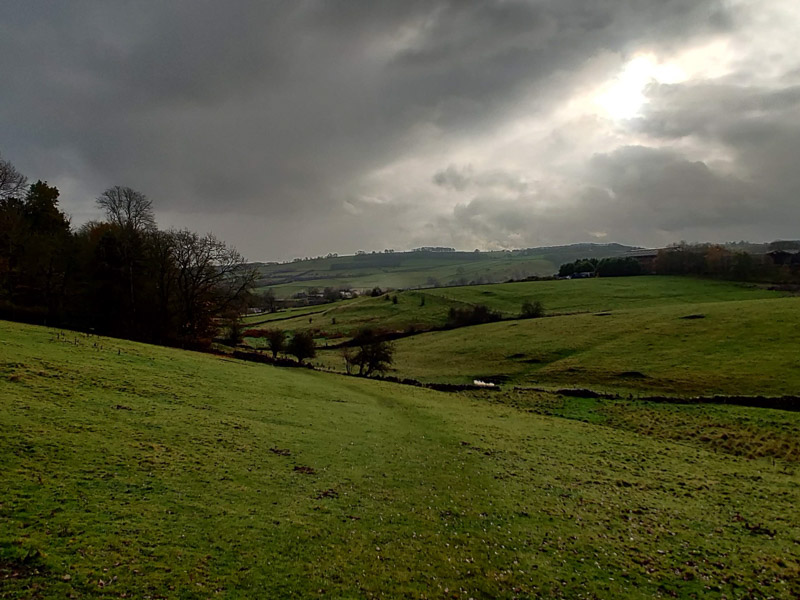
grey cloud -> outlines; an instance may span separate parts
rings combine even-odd
[[[432,179],[436,185],[446,189],[462,192],[470,188],[478,188],[483,189],[492,188],[504,190],[514,193],[523,193],[528,190],[529,184],[523,174],[497,169],[479,172],[470,166],[460,168],[454,165],[449,165],[448,167],[435,173]]]
[[[717,139],[726,143],[734,144],[742,140],[760,143],[761,139],[750,137],[753,133],[774,128],[777,123],[781,126],[797,124],[796,119],[800,105],[800,86],[789,86],[777,89],[723,82],[653,85],[648,88],[649,105],[644,116],[634,120],[633,125],[637,130],[655,137],[673,139],[690,136],[698,136]]]
[[[757,188],[767,211],[765,215],[798,216],[797,191],[800,187],[800,171],[797,167],[797,157],[800,153],[800,86],[770,87],[737,84],[724,81],[706,84],[661,86],[650,90],[651,103],[644,117],[636,124],[637,130],[663,142],[681,139],[702,147],[715,148],[730,156],[730,169]]]
[[[680,233],[692,228],[715,227],[722,229],[732,225],[751,222],[758,215],[761,201],[760,192],[755,186],[734,176],[715,171],[702,161],[689,161],[675,151],[635,146],[621,148],[609,154],[595,156],[591,164],[591,177],[595,183],[609,191],[609,200],[607,206],[597,205],[601,210],[630,219],[644,227],[670,232]]]
[[[437,186],[458,191],[462,191],[466,189],[471,180],[471,174],[469,169],[460,169],[454,165],[450,165],[446,168],[435,173],[432,179]]]
[[[529,115],[557,106],[574,83],[568,76],[600,52],[623,53],[644,44],[651,48],[671,48],[735,26],[736,21],[722,0],[557,0],[360,2],[276,1],[98,3],[82,0],[66,3],[19,0],[6,3],[0,30],[0,56],[11,57],[0,68],[4,89],[0,102],[0,132],[3,153],[30,176],[81,182],[64,201],[67,209],[81,205],[111,184],[129,185],[147,193],[163,211],[268,219],[273,215],[282,230],[323,231],[326,220],[341,218],[342,204],[361,195],[360,181],[368,174],[424,146],[426,151],[467,144],[519,113],[522,99]],[[454,168],[433,176],[437,186],[488,197],[501,191],[503,198],[539,193],[523,175],[477,166],[473,174]],[[266,230],[263,239],[231,240],[258,259],[284,252],[268,240],[282,238]],[[324,233],[315,237],[307,253],[342,249],[342,242]],[[387,236],[391,228],[415,229],[398,211],[392,222],[373,225]],[[336,231],[357,248],[367,234],[343,225]]]
[[[525,245],[556,244],[587,239],[599,233],[608,239],[647,244],[648,240],[708,239],[702,235],[730,235],[733,240],[740,231],[764,218],[762,189],[730,174],[720,172],[699,161],[690,161],[675,151],[637,146],[630,146],[594,156],[589,165],[583,184],[570,192],[568,197],[558,196],[565,193],[543,187],[513,196],[479,195],[455,208],[450,216],[438,220],[438,224],[455,240],[474,239],[489,247],[505,247],[508,240]]]

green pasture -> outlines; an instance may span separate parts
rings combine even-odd
[[[558,416],[558,396],[527,395],[523,402],[450,394],[299,369],[281,369],[217,357],[0,321],[0,598],[599,598],[794,598],[800,594],[800,522],[796,510],[800,486],[794,463],[772,456],[747,458],[690,437],[668,439],[642,429],[644,422],[602,424],[589,407],[569,409],[588,422]],[[767,410],[754,427],[798,427],[793,415],[772,418]]]
[[[670,304],[645,308],[585,313],[497,323],[418,335],[396,341],[395,375],[435,382],[463,382],[500,376],[517,385],[579,387],[636,393],[777,395],[800,393],[800,339],[797,334],[800,321],[800,297],[689,304]],[[334,368],[342,361],[331,351],[319,360]]]
[[[526,300],[540,300],[549,314],[592,312],[649,307],[674,304],[716,302],[779,297],[780,293],[742,283],[676,276],[643,276],[635,277],[600,278],[523,282],[426,290],[426,294],[462,303],[475,304],[484,304],[509,316],[518,316],[522,302]]]

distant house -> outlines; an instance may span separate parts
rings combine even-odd
[[[661,249],[638,249],[629,251],[622,256],[625,258],[634,258],[641,266],[644,273],[653,273],[655,270],[655,261]]]
[[[568,277],[571,279],[578,279],[591,278],[595,276],[595,273],[591,271],[583,271],[585,272],[574,273]]]

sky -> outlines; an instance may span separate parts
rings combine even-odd
[[[60,189],[62,207],[76,225],[102,216],[94,201],[108,186],[130,186],[152,199],[159,225],[214,233],[255,261],[432,245],[486,250],[588,242],[616,242],[655,248],[676,241],[764,241],[800,238],[800,3],[795,0],[369,0],[179,0],[95,1],[6,0],[0,27],[0,154],[32,180],[43,179]]]

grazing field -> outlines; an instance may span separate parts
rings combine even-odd
[[[548,276],[557,272],[560,265],[581,258],[600,258],[620,255],[633,248],[617,244],[576,244],[567,246],[535,248],[510,252],[415,252],[369,253],[352,256],[328,257],[281,264],[257,264],[260,275],[258,285],[263,289],[271,288],[278,297],[287,297],[312,287],[320,288],[329,287],[369,290],[375,287],[396,289],[485,282],[489,283],[535,276]]]
[[[443,298],[471,304],[485,304],[507,316],[517,316],[523,301],[531,299],[541,301],[549,314],[565,314],[651,307],[655,306],[729,301],[780,297],[780,293],[734,282],[675,276],[641,276],[636,277],[600,278],[530,282],[425,290],[430,294]]]
[[[665,393],[681,395],[713,394],[776,395],[800,393],[800,341],[796,335],[800,316],[800,298],[776,298],[756,300],[670,305],[559,316],[530,320],[509,321],[419,335],[396,341],[395,375],[434,382],[470,382],[474,379],[503,378],[513,384],[565,387],[584,387],[638,394]],[[342,361],[333,351],[322,356],[320,361],[336,368]]]
[[[767,457],[800,463],[800,418],[796,412],[708,402],[661,402],[626,399],[620,400],[585,398],[556,394],[544,394],[523,389],[511,389],[499,392],[473,391],[470,395],[485,401],[507,404],[522,410],[548,415],[552,415],[616,428],[662,439],[693,443],[713,450],[750,458]]]
[[[797,597],[800,592],[800,522],[796,509],[800,486],[795,463],[770,453],[736,456],[690,434],[672,439],[643,429],[644,417],[628,424],[611,422],[615,411],[599,416],[592,406],[566,408],[548,394],[488,400],[297,369],[280,369],[212,356],[0,322],[0,465],[0,598],[170,597],[481,598]],[[727,422],[789,433],[798,429],[794,414],[764,411],[761,418],[728,406]]]
[[[591,312],[670,305],[781,297],[780,293],[735,283],[679,277],[648,276],[640,277],[522,282],[515,283],[428,289],[393,293],[376,298],[368,297],[267,315],[253,315],[244,320],[247,327],[264,328],[279,328],[289,331],[312,330],[324,345],[325,340],[352,336],[358,329],[367,326],[393,331],[404,331],[412,327],[419,331],[444,326],[449,308],[483,304],[509,318],[518,317],[523,301],[535,300],[541,301],[547,314]]]

